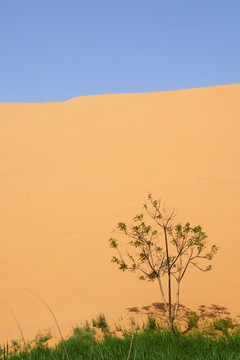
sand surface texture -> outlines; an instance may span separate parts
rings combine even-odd
[[[28,289],[39,295],[52,307],[61,326],[65,329],[104,312],[110,321],[118,321],[128,307],[149,305],[160,300],[158,285],[139,281],[136,275],[120,272],[110,260],[114,253],[107,244],[118,221],[130,221],[136,214],[141,212],[148,193],[164,200],[167,205],[178,210],[178,221],[190,221],[192,225],[201,224],[208,235],[210,243],[219,245],[219,253],[213,261],[214,270],[205,273],[193,270],[188,272],[182,287],[181,302],[192,308],[205,304],[219,304],[227,307],[235,314],[240,314],[240,238],[239,233],[240,215],[240,133],[240,85],[231,85],[178,91],[138,94],[105,95],[80,97],[61,103],[18,104],[14,103],[0,104],[0,226],[1,230],[0,251],[0,320],[0,342],[20,337],[16,323],[5,303],[13,309],[27,338],[34,336],[39,329],[55,329],[55,325],[49,313],[42,303],[23,289]]]

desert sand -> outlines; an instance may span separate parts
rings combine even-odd
[[[240,240],[238,227],[240,223],[240,140],[240,84],[194,89],[153,93],[85,96],[60,103],[0,103],[0,224],[1,230],[0,253],[0,320],[0,343],[20,336],[16,323],[6,303],[13,309],[26,337],[31,339],[39,330],[50,329],[56,332],[56,327],[49,313],[42,303],[23,289],[29,289],[43,298],[52,308],[62,328],[66,332],[75,324],[90,319],[103,312],[109,320],[118,322],[121,315],[127,314],[127,307],[144,306],[161,300],[157,284],[142,282],[133,274],[120,272],[110,260],[114,253],[107,243],[119,221],[130,222],[134,215],[141,212],[148,193],[163,200],[167,205],[177,210],[179,221],[189,221],[193,225],[201,225],[208,235],[209,244],[218,244],[220,253],[213,260],[214,269],[206,274],[193,269],[187,273],[182,287],[181,302],[193,309],[200,305],[218,304],[226,307],[235,315],[240,314]]]

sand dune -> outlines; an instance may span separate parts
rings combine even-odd
[[[157,285],[137,281],[137,276],[119,272],[110,260],[114,252],[108,247],[108,240],[118,221],[122,220],[128,222],[136,213],[140,212],[149,192],[177,209],[180,221],[189,221],[194,225],[201,224],[208,235],[210,243],[219,245],[220,250],[214,261],[214,271],[207,273],[192,271],[186,276],[182,291],[181,302],[192,308],[202,304],[220,304],[227,307],[235,314],[240,314],[240,271],[239,264],[240,242],[238,227],[240,210],[240,144],[239,140],[240,122],[240,84],[178,91],[140,94],[86,96],[59,103],[18,104],[14,103],[0,104],[0,211],[1,240],[0,245],[0,283],[1,287],[0,306],[0,342],[19,337],[17,326],[5,303],[13,308],[27,337],[35,335],[38,329],[56,328],[49,314],[39,301],[23,290],[30,289],[44,298],[53,309],[62,327],[67,330],[74,324],[93,317],[103,311],[111,321],[126,313],[126,307],[148,305],[161,299]]]

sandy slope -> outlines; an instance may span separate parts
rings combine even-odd
[[[215,269],[211,273],[189,272],[185,279],[181,301],[192,308],[202,304],[221,304],[240,315],[240,274],[239,263],[240,241],[238,228],[239,224],[240,202],[239,132],[240,128],[240,85],[233,85],[179,91],[139,94],[87,96],[60,103],[26,104],[0,104],[0,224],[1,230],[0,253],[0,283],[1,287],[0,306],[0,342],[19,335],[14,319],[4,303],[8,303],[14,310],[26,336],[34,336],[38,329],[55,328],[49,313],[39,301],[24,291],[25,287],[42,296],[52,307],[61,325],[65,328],[103,312],[111,319],[118,319],[127,307],[148,305],[160,300],[157,285],[139,282],[134,275],[119,272],[110,261],[113,252],[108,248],[108,240],[118,221],[127,221],[140,211],[149,191],[178,210],[179,219],[203,226],[211,242],[220,245],[219,255],[215,258]]]

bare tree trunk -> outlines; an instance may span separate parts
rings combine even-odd
[[[159,275],[158,277],[158,281],[160,289],[163,302],[164,302],[166,314],[167,316],[168,328],[173,332],[174,332],[173,321],[174,320],[171,314],[171,312],[169,306],[169,305],[166,300],[162,284],[160,277]]]
[[[173,316],[175,320],[176,317],[179,305],[179,301],[180,285],[181,280],[182,264],[182,255],[180,255],[180,264],[179,275],[177,281],[177,289],[176,300],[176,304],[174,314]]]
[[[169,330],[172,330],[170,331],[174,332],[174,328],[173,323],[174,319],[171,317],[170,317],[168,322],[168,326]]]
[[[173,332],[173,325],[172,312],[172,308],[171,291],[171,272],[169,260],[168,245],[167,232],[165,224],[164,225],[164,230],[165,244],[167,261],[168,273],[168,326]]]
[[[158,282],[160,289],[161,294],[163,302],[164,302],[166,314],[168,315],[168,306],[165,296],[162,284],[160,277],[159,275],[158,278]]]

